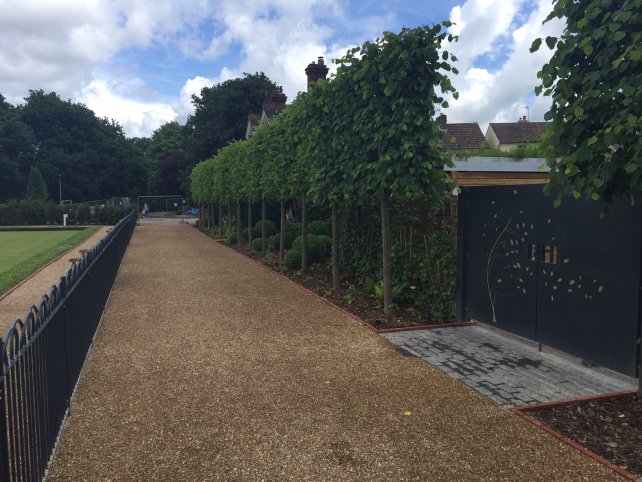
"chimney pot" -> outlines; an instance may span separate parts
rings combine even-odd
[[[320,56],[318,58],[318,64],[320,65],[324,65],[324,57]]]

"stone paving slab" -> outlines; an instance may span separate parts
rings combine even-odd
[[[389,333],[381,335],[405,352],[422,359],[504,407],[511,407],[601,394],[618,391],[635,390],[638,386],[633,382],[583,366],[555,353],[541,352],[535,347],[481,326],[468,326]]]

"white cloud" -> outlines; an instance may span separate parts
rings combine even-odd
[[[134,81],[127,84],[119,84],[113,81],[102,79],[95,79],[76,93],[75,98],[86,105],[95,112],[97,116],[112,119],[116,119],[120,122],[128,136],[133,137],[146,136],[165,123],[175,120],[178,113],[170,106],[162,102],[147,102],[135,99],[133,92],[141,87],[141,83]]]
[[[528,51],[534,38],[550,35],[559,35],[564,27],[561,21],[552,21],[542,25],[551,8],[550,0],[535,0],[530,3],[535,7],[521,25],[508,28],[519,20],[517,15],[520,11],[504,7],[500,22],[503,27],[493,26],[486,15],[478,15],[484,6],[489,3],[503,4],[506,2],[483,2],[479,0],[470,0],[460,9],[454,9],[450,19],[458,19],[461,26],[461,38],[456,47],[464,59],[460,75],[453,78],[453,83],[460,93],[459,101],[450,101],[450,107],[447,111],[449,122],[479,122],[484,133],[489,122],[506,122],[515,121],[528,112],[531,121],[542,121],[550,100],[539,97],[532,99],[533,88],[538,84],[537,73],[550,57],[552,53],[544,46],[537,52],[532,54]],[[508,52],[508,57],[495,71],[474,66],[480,55],[488,54],[501,39],[503,51]],[[478,32],[472,39],[467,36],[467,32]],[[478,33],[485,29],[487,34]],[[475,46],[477,38],[480,43]],[[449,45],[449,50],[455,50]]]
[[[375,37],[395,22],[395,7],[382,7],[376,11],[365,4],[361,7],[369,13],[355,18],[348,15],[349,2],[345,0],[166,0],[159,2],[144,0],[0,0],[0,91],[11,103],[18,103],[32,89],[54,90],[63,98],[83,102],[102,116],[114,118],[124,126],[128,135],[148,135],[163,122],[174,120],[184,121],[193,110],[191,96],[207,85],[212,85],[248,72],[262,71],[283,88],[290,100],[306,88],[305,67],[322,55],[330,69],[335,69],[330,59],[340,57],[353,45]],[[460,35],[460,42],[449,47],[460,59],[458,66],[462,74],[452,80],[460,92],[460,102],[452,102],[448,114],[451,121],[478,121],[482,123],[503,119],[511,120],[524,113],[527,97],[537,83],[535,74],[548,57],[545,47],[535,55],[527,50],[533,38],[561,31],[559,23],[551,22],[542,27],[541,22],[551,9],[550,0],[469,0],[451,10],[451,18],[458,24],[451,30]],[[193,59],[210,64],[209,72],[199,73],[192,71],[181,78],[180,69],[167,69],[161,76],[172,76],[170,84],[178,92],[164,90],[162,95],[141,81],[137,57],[127,57],[123,52],[151,52],[167,52],[167,61]],[[548,101],[538,98],[530,100],[532,120],[541,119]],[[536,6],[527,20],[520,17],[525,6]]]

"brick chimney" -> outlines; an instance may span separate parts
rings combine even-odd
[[[447,121],[447,115],[442,113],[438,116],[437,121],[441,130],[445,130],[446,129]]]
[[[318,57],[318,62],[313,62],[306,67],[305,72],[307,76],[307,87],[308,93],[316,81],[320,79],[325,79],[329,70],[327,66],[325,65],[323,57]]]
[[[527,123],[528,121],[526,116],[521,117],[518,121],[518,123]]]

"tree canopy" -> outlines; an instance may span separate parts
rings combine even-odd
[[[310,93],[302,93],[274,119],[262,124],[248,140],[234,142],[203,163],[212,169],[201,166],[192,171],[191,186],[194,198],[206,202],[223,203],[242,200],[250,204],[261,199],[282,200],[286,197],[297,198],[303,207],[308,197],[335,210],[338,204],[371,204],[381,197],[384,287],[388,293],[384,300],[384,308],[389,311],[391,299],[389,226],[386,221],[391,201],[430,200],[443,197],[448,180],[443,168],[445,153],[441,147],[439,130],[434,118],[435,105],[448,106],[442,94],[456,93],[448,78],[448,72],[457,72],[451,64],[456,59],[440,48],[446,38],[455,39],[444,31],[450,24],[445,22],[437,25],[405,29],[398,33],[385,32],[381,38],[351,50],[340,60],[336,76],[329,81],[319,80]],[[208,175],[221,189],[209,189]],[[301,245],[305,246],[306,230],[303,222]],[[302,246],[302,270],[305,268],[305,251]]]
[[[530,48],[533,53],[544,42],[555,51],[551,59],[538,74],[541,81],[535,92],[552,97],[552,105],[545,118],[553,123],[543,140],[550,148],[548,163],[551,169],[551,184],[546,187],[549,193],[554,185],[560,185],[558,204],[564,194],[579,197],[583,194],[609,205],[618,197],[631,198],[642,190],[642,52],[642,0],[592,0],[584,2],[573,0],[554,0],[553,10],[544,22],[556,18],[565,19],[566,25],[561,37],[549,37],[535,40]]]
[[[193,157],[196,161],[207,159],[231,141],[243,139],[245,135],[247,120],[247,113],[252,112],[260,112],[263,101],[276,86],[263,72],[252,74],[245,73],[243,77],[229,80],[211,87],[204,87],[199,95],[192,95],[192,102],[196,110],[188,117],[186,128],[191,141],[190,149]]]

